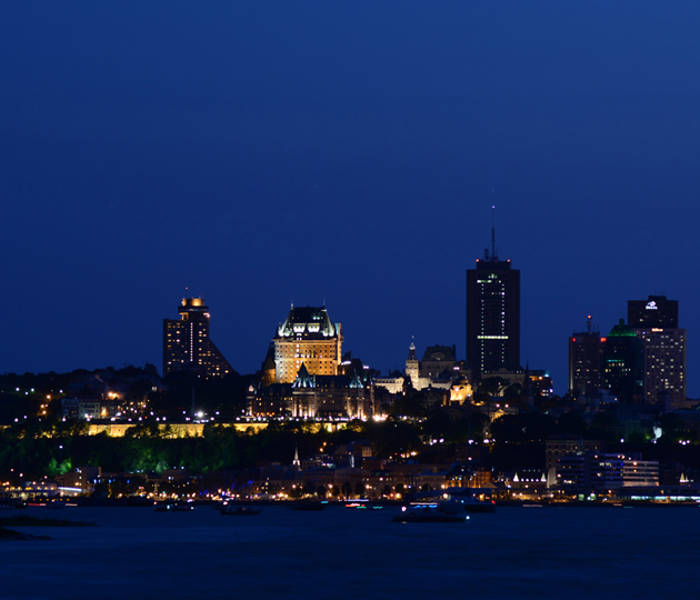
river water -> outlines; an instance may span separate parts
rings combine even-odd
[[[48,541],[0,542],[0,598],[72,599],[77,598],[326,598],[618,598],[700,598],[700,511],[696,508],[649,509],[557,508],[500,508],[493,514],[473,515],[465,524],[401,524],[390,521],[398,509],[360,510],[332,507],[320,512],[301,512],[282,507],[264,507],[261,515],[248,517],[222,516],[211,507],[200,507],[189,513],[157,513],[148,508],[67,508],[63,510],[31,509],[3,514],[97,521],[98,527],[72,528],[16,528],[28,533],[52,536]]]

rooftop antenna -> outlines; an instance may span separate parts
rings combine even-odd
[[[591,324],[592,316],[593,315],[589,314],[587,316],[587,330],[590,335],[591,332]]]
[[[495,225],[495,205],[492,205],[492,217],[491,240],[491,256],[492,260],[497,260],[496,249]]]

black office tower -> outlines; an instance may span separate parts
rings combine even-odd
[[[670,300],[663,296],[649,296],[647,300],[632,300],[628,301],[628,325],[635,329],[659,328],[668,329],[678,328],[678,316],[679,312],[677,300]]]
[[[601,338],[599,331],[592,330],[591,323],[591,316],[588,314],[586,331],[575,332],[569,339],[569,393],[575,397],[584,397],[591,398],[597,396],[602,385],[601,375],[603,346],[606,338]]]
[[[514,371],[520,369],[520,271],[512,268],[510,259],[502,261],[497,258],[495,243],[495,228],[492,224],[492,242],[491,253],[487,248],[483,259],[477,259],[475,268],[467,270],[467,335],[466,339],[467,359],[474,375],[478,377],[485,373],[501,370]]]

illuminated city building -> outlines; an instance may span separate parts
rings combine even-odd
[[[603,344],[603,362],[602,379],[604,387],[617,396],[622,401],[639,401],[643,392],[644,374],[644,344],[634,329],[625,324],[624,319],[620,319],[619,323],[613,327]]]
[[[644,399],[649,403],[668,402],[669,408],[680,407],[686,399],[686,330],[678,327],[678,301],[668,299],[664,296],[649,296],[647,300],[628,301],[628,323],[635,331],[644,344]]]
[[[303,362],[293,383],[276,383],[266,387],[261,385],[252,388],[249,393],[249,415],[256,418],[296,418],[317,420],[328,419],[358,419],[367,420],[375,414],[375,403],[374,386],[371,380],[363,380],[360,374],[355,372],[344,375],[314,375],[310,373]]]
[[[464,377],[453,382],[450,391],[449,401],[450,405],[460,405],[469,404],[472,402],[474,393],[473,388],[469,380]]]
[[[574,332],[569,339],[569,380],[568,385],[569,393],[575,397],[580,396],[590,398],[597,396],[602,385],[601,374],[603,344],[607,339],[601,337],[599,331],[593,331],[591,325],[591,315],[587,316],[587,330],[582,332]]]
[[[412,341],[409,347],[409,353],[405,363],[405,375],[412,388],[418,390],[429,388],[449,390],[454,380],[465,376],[464,370],[458,364],[455,357],[455,346],[429,346],[424,353],[423,361],[417,359],[415,343]]]
[[[659,483],[659,461],[642,460],[640,456],[629,456],[621,454],[589,452],[580,452],[563,456],[557,459],[556,467],[557,485],[562,488],[575,492],[587,492],[593,490],[602,492],[630,487],[657,487]]]
[[[233,369],[210,338],[210,313],[202,298],[183,298],[178,309],[180,319],[164,319],[163,326],[163,376],[176,372],[191,372],[204,379],[220,377],[233,373]]]
[[[296,378],[303,363],[310,375],[337,375],[342,353],[342,343],[341,324],[332,322],[325,307],[296,307],[292,306],[284,323],[278,327],[277,332],[273,340],[276,383],[292,383]]]
[[[552,378],[548,372],[544,370],[527,370],[525,374],[525,380],[523,386],[527,388],[533,397],[542,398],[548,398],[554,395]]]
[[[409,347],[409,353],[405,363],[405,376],[409,379],[413,389],[420,390],[428,387],[430,384],[429,379],[420,377],[420,362],[417,357],[415,343],[412,341]]]
[[[265,359],[262,364],[260,374],[260,383],[264,386],[272,385],[276,380],[275,353],[275,348],[273,343],[270,343]]]
[[[499,260],[496,253],[495,236],[495,228],[492,224],[492,242],[491,253],[487,248],[483,259],[477,259],[475,268],[467,270],[467,334],[466,339],[467,361],[475,376],[479,377],[485,373],[503,369],[514,371],[520,369],[520,270],[512,269],[510,259],[503,261]]]

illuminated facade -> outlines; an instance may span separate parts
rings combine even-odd
[[[502,261],[497,258],[495,244],[495,228],[492,227],[492,246],[491,253],[486,249],[484,259],[477,259],[475,268],[467,270],[467,334],[466,338],[467,360],[475,376],[504,369],[514,371],[520,369],[520,270],[512,269],[510,259]]]
[[[250,390],[249,397],[249,415],[258,418],[296,418],[317,420],[322,419],[356,419],[367,420],[375,414],[375,402],[374,385],[370,379],[364,380],[356,373],[344,375],[311,375],[303,363],[293,383],[278,383],[267,386],[260,385]]]
[[[302,364],[311,375],[319,375],[330,376],[337,375],[342,353],[342,343],[341,324],[332,322],[325,307],[296,307],[292,306],[284,323],[278,327],[277,333],[273,340],[274,347],[275,377],[277,383],[291,383],[296,379]]]
[[[664,296],[649,296],[647,300],[628,301],[628,323],[635,331],[644,344],[644,396],[647,403],[665,402],[672,408],[681,406],[686,399],[686,330],[678,328],[678,301],[668,299]]]
[[[668,402],[671,408],[681,405],[686,400],[686,329],[675,329],[650,328],[636,330],[637,334],[644,344],[644,392],[645,400],[649,403]]]
[[[163,326],[163,376],[176,372],[191,372],[204,379],[220,377],[233,373],[233,369],[210,338],[210,316],[209,311],[202,298],[183,298],[178,309],[180,319],[164,319]]]

